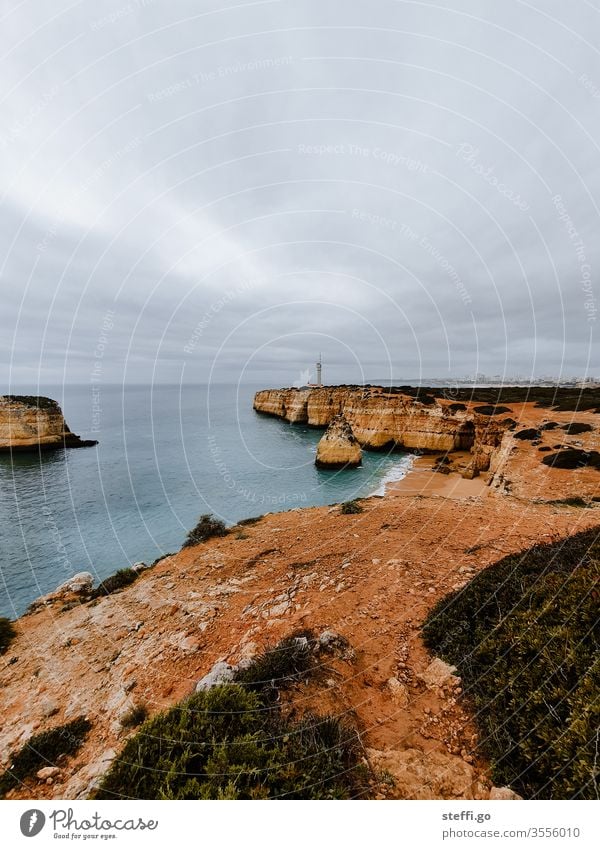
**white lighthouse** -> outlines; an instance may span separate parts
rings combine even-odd
[[[313,382],[308,382],[307,387],[318,387],[322,386],[322,357],[319,353],[319,358],[316,364],[316,382],[312,383]]]

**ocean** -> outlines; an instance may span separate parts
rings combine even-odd
[[[186,534],[202,513],[212,513],[230,525],[241,519],[270,512],[338,502],[382,492],[387,481],[402,478],[411,464],[408,454],[363,452],[363,466],[355,470],[323,471],[314,466],[315,449],[322,431],[254,413],[252,406],[254,393],[265,386],[189,385],[101,386],[96,396],[89,385],[44,388],[42,393],[58,400],[71,429],[83,437],[100,440],[97,447],[0,457],[0,615],[13,618],[22,614],[33,600],[52,590],[76,572],[89,571],[99,580],[142,559],[147,562],[180,548]],[[23,386],[22,393],[36,394]]]

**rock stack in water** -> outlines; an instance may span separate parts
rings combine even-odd
[[[333,468],[356,467],[361,464],[362,453],[360,445],[354,434],[350,425],[346,419],[341,415],[334,418],[319,442],[317,447],[316,466],[320,468]]]

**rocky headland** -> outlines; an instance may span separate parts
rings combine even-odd
[[[0,452],[10,452],[40,450],[47,450],[66,447],[73,448],[94,446],[98,443],[94,440],[83,440],[68,427],[61,409],[57,402],[49,398],[38,396],[23,396],[7,395],[0,397]]]
[[[254,408],[257,412],[281,418],[289,422],[326,429],[342,419],[363,450],[394,451],[439,455],[436,471],[443,473],[458,472],[464,478],[482,477],[492,490],[546,500],[577,495],[591,498],[598,494],[598,468],[600,464],[600,425],[595,411],[600,409],[600,390],[580,390],[576,393],[539,389],[535,392],[519,387],[497,390],[455,390],[448,398],[431,389],[387,388],[372,386],[335,386],[297,389],[293,388],[263,390],[255,394]],[[330,442],[327,434],[321,441]]]
[[[600,528],[600,474],[592,458],[598,453],[600,399],[594,396],[527,398],[517,392],[509,398],[420,398],[379,388],[338,387],[303,390],[268,390],[256,395],[256,410],[325,428],[341,414],[364,449],[398,447],[425,452],[410,473],[382,496],[362,499],[347,510],[339,506],[301,509],[266,515],[225,530],[215,525],[211,539],[192,535],[184,548],[147,568],[141,563],[95,590],[91,574],[80,574],[31,607],[30,612],[13,624],[16,632],[1,657],[0,687],[3,718],[0,753],[5,768],[32,736],[85,720],[86,736],[75,752],[60,754],[6,793],[8,798],[87,798],[133,735],[131,716],[153,716],[234,677],[264,651],[295,634],[312,634],[317,675],[299,675],[279,699],[290,715],[332,714],[359,729],[362,761],[369,774],[367,795],[378,798],[515,799],[514,789],[495,783],[471,697],[465,698],[461,671],[427,649],[422,625],[453,594],[459,598],[508,555],[519,565],[542,544],[566,551],[565,542],[578,532]],[[465,627],[477,626],[477,604],[457,632],[466,641]],[[578,589],[572,600],[581,612],[584,598]],[[545,462],[568,452],[567,462]]]

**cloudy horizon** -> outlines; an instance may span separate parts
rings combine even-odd
[[[595,350],[600,172],[597,130],[600,113],[600,10],[585,0],[566,6],[555,0],[503,4],[457,0],[441,4],[387,0],[350,7],[339,0],[269,0],[221,5],[143,0],[75,3],[55,0],[51,9],[40,2],[5,4],[2,13],[0,164],[3,182],[0,275],[2,283],[2,392],[65,383],[236,382],[291,385],[312,370],[321,350],[328,382],[441,378],[481,372],[508,376],[587,375],[600,372]]]

